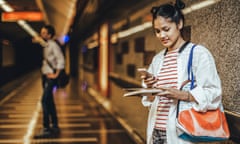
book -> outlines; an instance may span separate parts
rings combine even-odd
[[[123,97],[136,96],[144,96],[145,93],[145,95],[148,94],[159,93],[163,92],[163,90],[154,88],[130,88],[126,89],[123,89],[128,92],[124,93]]]

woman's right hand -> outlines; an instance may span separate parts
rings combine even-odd
[[[153,86],[157,81],[157,80],[154,76],[148,77],[146,75],[142,75],[140,78],[142,79],[145,84],[146,84],[147,88],[152,88]]]

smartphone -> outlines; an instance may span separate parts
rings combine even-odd
[[[138,68],[137,71],[141,73],[140,74],[145,76],[148,77],[152,77],[153,75],[152,74],[148,72],[146,68]]]

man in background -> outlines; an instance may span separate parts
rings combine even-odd
[[[60,72],[60,71],[64,69],[65,63],[64,56],[61,49],[54,39],[53,38],[55,34],[55,30],[53,26],[49,25],[46,25],[42,27],[40,34],[41,38],[38,37],[34,42],[38,41],[43,47],[43,60],[41,69],[42,75],[42,81],[43,93],[41,103],[42,103],[43,121],[43,128],[39,134],[35,136],[36,138],[47,137],[53,134],[56,134],[60,132],[59,126],[58,123],[57,113],[55,103],[54,104],[53,90],[57,83],[57,77],[59,76]]]

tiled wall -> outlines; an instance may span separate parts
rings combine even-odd
[[[118,55],[120,54],[122,58],[120,60],[123,62],[120,64],[115,56],[115,61],[112,62],[113,68],[111,71],[118,74],[122,77],[127,77],[135,80],[140,82],[140,78],[138,72],[137,74],[136,68],[143,67],[147,67],[153,55],[158,52],[161,48],[160,42],[157,40],[153,34],[152,29],[145,30],[146,31],[136,34],[130,36],[124,39],[120,39],[117,45],[113,46],[112,50],[114,51],[113,56],[117,54]],[[113,108],[118,114],[120,116],[130,125],[133,130],[137,132],[141,137],[145,138],[146,133],[146,129],[148,109],[142,106],[140,97],[132,97],[126,98],[122,97],[124,92],[123,90],[124,86],[120,87],[111,80],[110,100],[114,106]],[[144,44],[142,47],[135,43],[137,43]],[[128,43],[128,47],[125,46],[126,42]],[[129,50],[124,50],[126,48]]]

